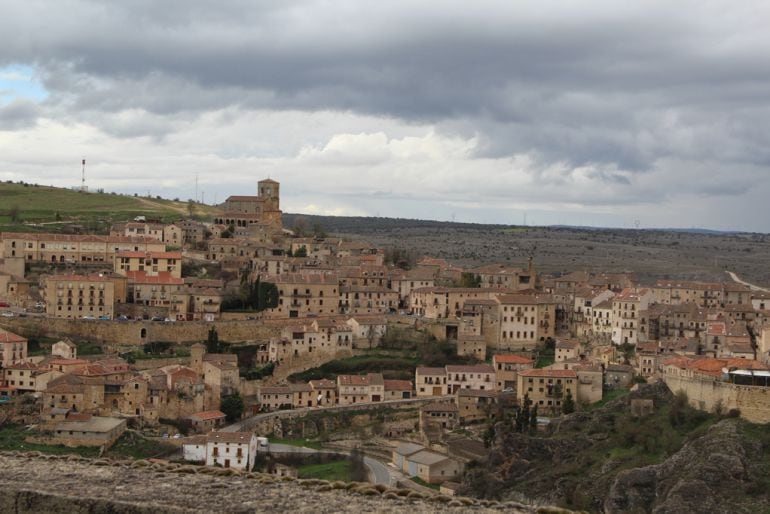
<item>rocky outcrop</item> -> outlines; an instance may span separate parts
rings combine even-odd
[[[735,498],[736,494],[742,495],[749,482],[749,464],[744,443],[738,431],[737,420],[731,419],[722,421],[711,427],[705,435],[687,443],[675,454],[660,464],[620,472],[613,483],[604,505],[605,511],[611,514],[633,512],[674,513],[731,513],[744,511],[736,506]]]

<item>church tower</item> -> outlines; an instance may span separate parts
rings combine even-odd
[[[279,189],[280,185],[278,182],[271,179],[266,179],[258,182],[258,196],[265,199],[265,211],[276,211],[280,210],[279,203]]]

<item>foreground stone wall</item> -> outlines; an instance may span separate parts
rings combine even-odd
[[[239,472],[229,469],[138,461],[89,460],[74,456],[45,456],[35,452],[23,453],[3,452],[0,456],[0,512],[21,514],[54,513],[89,514],[202,513],[215,512],[232,513],[277,512],[315,513],[324,512],[356,513],[365,512],[396,513],[406,512],[427,513],[499,512],[520,513],[537,512],[534,508],[516,503],[481,501],[359,483],[330,482],[318,480],[279,479],[265,474]]]
[[[692,406],[701,410],[712,412],[717,404],[721,401],[723,409],[739,409],[742,417],[750,422],[763,424],[770,423],[770,388],[754,386],[746,386],[736,385],[715,380],[704,380],[673,376],[666,376],[665,381],[672,393],[682,390],[687,394],[689,401]]]

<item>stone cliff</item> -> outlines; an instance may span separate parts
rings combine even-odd
[[[753,470],[750,455],[761,455],[763,449],[740,435],[738,420],[731,419],[722,421],[711,427],[705,435],[687,443],[682,449],[660,464],[620,472],[613,483],[604,505],[607,513],[645,512],[682,514],[707,512],[714,513],[759,512],[768,510],[767,498],[758,497],[754,501],[747,491],[752,485],[752,475],[762,470]]]
[[[622,513],[631,512],[679,513],[696,512],[766,512],[770,503],[770,427],[731,417],[725,418],[693,409],[684,396],[672,394],[662,382],[609,402],[604,406],[575,413],[553,421],[550,432],[517,433],[508,419],[491,428],[494,436],[486,461],[468,466],[463,481],[463,494],[483,498],[545,503],[594,512]],[[630,406],[634,399],[652,401],[655,409],[645,414],[636,414]]]

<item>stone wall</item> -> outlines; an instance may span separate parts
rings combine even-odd
[[[667,376],[664,379],[670,390],[675,393],[682,389],[687,394],[690,404],[694,407],[705,411],[712,412],[717,404],[721,400],[722,407],[727,410],[732,409],[739,409],[742,417],[750,422],[763,424],[770,423],[770,388],[755,386],[742,386],[714,380],[691,379],[683,377]]]
[[[141,359],[137,359],[134,365],[134,368],[139,371],[150,369],[155,369],[166,366],[173,365],[189,366],[190,362],[190,357],[171,357],[169,358]]]
[[[363,512],[400,513],[405,511],[450,514],[472,511],[479,514],[498,512],[517,513],[535,513],[537,508],[511,502],[481,501],[464,498],[441,497],[434,493],[417,494],[388,487],[354,483],[348,486],[321,480],[296,480],[272,477],[265,474],[170,463],[125,460],[117,462],[104,459],[85,459],[75,456],[40,455],[36,452],[25,454],[3,452],[0,457],[3,472],[0,476],[0,512],[20,514],[64,513],[73,514],[155,514],[208,513],[214,509],[222,513],[273,512],[313,513],[322,512],[358,513]]]
[[[237,429],[244,431],[254,431],[260,435],[266,435],[274,432],[281,424],[282,420],[297,419],[328,412],[332,415],[336,412],[342,413],[348,411],[356,412],[361,411],[374,411],[385,408],[400,409],[415,409],[425,404],[432,403],[443,399],[439,397],[429,397],[427,398],[411,399],[374,403],[366,403],[319,408],[301,408],[289,410],[283,410],[260,414],[244,420],[238,423]],[[415,422],[417,419],[417,414],[415,414]]]
[[[141,345],[148,342],[161,341],[180,343],[192,343],[206,340],[211,326],[215,327],[221,341],[265,341],[271,338],[280,336],[281,328],[287,321],[261,321],[257,320],[204,322],[176,322],[172,323],[143,321],[70,320],[54,318],[43,319],[32,317],[25,318],[4,318],[0,324],[3,328],[27,337],[43,336],[56,337],[69,337],[74,339],[116,343],[123,345]]]
[[[278,383],[283,381],[292,374],[304,371],[321,365],[329,361],[351,357],[362,352],[358,351],[345,349],[333,353],[327,352],[306,353],[288,357],[274,368],[271,383]]]

